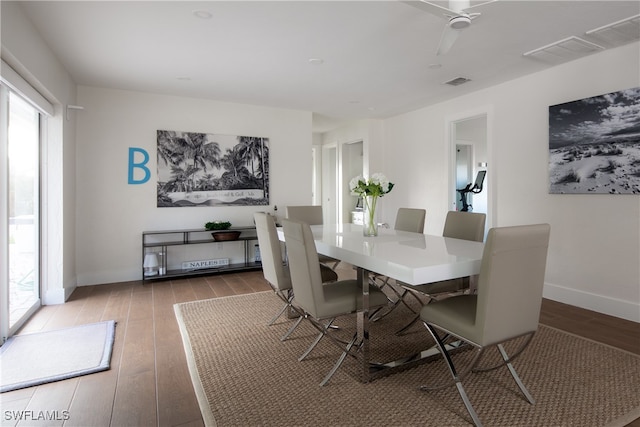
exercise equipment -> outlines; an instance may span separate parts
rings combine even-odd
[[[465,188],[456,190],[460,195],[463,206],[461,211],[466,212],[472,209],[472,205],[468,204],[467,196],[469,192],[470,193],[477,194],[481,192],[483,188],[483,184],[486,174],[487,170],[483,170],[478,172],[474,183],[469,183]]]

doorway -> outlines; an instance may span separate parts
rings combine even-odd
[[[451,154],[449,195],[450,199],[450,209],[463,211],[463,192],[458,191],[470,185],[473,187],[480,172],[486,172],[482,186],[482,190],[478,192],[466,192],[466,199],[469,211],[487,214],[486,229],[487,231],[493,224],[490,208],[491,192],[488,184],[491,172],[488,168],[489,163],[488,159],[489,155],[489,115],[486,111],[464,117],[449,120],[449,145]]]

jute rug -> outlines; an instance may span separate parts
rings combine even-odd
[[[281,306],[281,302],[271,291],[253,294],[178,304],[175,309],[183,339],[193,383],[206,425],[224,426],[463,426],[472,423],[454,386],[428,393],[417,389],[422,384],[438,384],[450,377],[441,359],[364,384],[358,381],[357,359],[349,357],[327,386],[320,388],[319,383],[338,357],[339,349],[324,339],[307,360],[298,363],[298,358],[316,335],[315,330],[304,321],[288,341],[281,342],[279,338],[292,323],[285,318],[271,327],[265,325]],[[513,364],[537,402],[532,406],[524,399],[505,368],[489,372],[472,374],[465,379],[465,388],[483,423],[488,426],[590,426],[623,425],[640,416],[640,357],[550,328],[541,326],[532,343]],[[430,345],[431,340],[423,326],[417,324],[402,339],[390,336],[408,320],[409,311],[402,307],[371,327],[371,345],[375,360],[384,361]],[[355,326],[355,317],[340,320],[340,333],[350,336]],[[463,364],[472,352],[460,352],[453,359]]]
[[[115,320],[107,321],[57,330],[13,336],[6,341],[0,348],[0,392],[5,392],[101,371],[109,369],[115,330]]]

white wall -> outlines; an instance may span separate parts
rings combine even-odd
[[[79,285],[87,285],[141,279],[141,232],[147,230],[193,228],[202,228],[206,222],[213,220],[229,220],[235,225],[253,225],[253,212],[271,210],[275,204],[283,215],[286,204],[308,204],[311,184],[311,159],[310,152],[312,143],[311,112],[306,112],[227,103],[213,101],[86,87],[78,87],[78,103],[85,107],[77,127],[77,276]],[[262,136],[270,138],[270,206],[236,207],[156,208],[156,133],[157,129],[236,135]],[[128,152],[129,147],[138,147],[147,151],[151,158],[148,165],[152,173],[151,179],[144,184],[132,185],[127,184]]]
[[[371,150],[383,150],[386,161],[385,172],[397,185],[389,196],[390,206],[420,204],[428,209],[426,233],[441,233],[447,206],[447,145],[445,127],[449,117],[484,109],[490,110],[489,165],[495,207],[494,224],[498,226],[543,222],[549,222],[552,228],[544,297],[640,322],[640,198],[636,195],[552,195],[548,193],[548,106],[632,87],[640,86],[640,44],[635,43],[579,60],[446,102],[386,120],[384,144]]]

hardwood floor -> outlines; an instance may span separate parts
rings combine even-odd
[[[189,301],[270,290],[260,271],[168,281],[151,282],[143,285],[139,281],[77,288],[66,304],[42,307],[19,333],[49,330],[112,319],[117,321],[116,334],[110,370],[86,376],[0,394],[2,425],[33,426],[201,426],[203,423],[190,379],[180,335],[173,311],[173,304]],[[545,300],[542,307],[541,323],[636,353],[640,355],[640,328],[638,324],[551,301]],[[33,420],[41,411],[54,415],[57,420]],[[342,264],[339,268],[341,277],[352,274],[350,267]],[[14,414],[30,414],[30,420],[16,421]],[[640,427],[640,418],[629,425],[635,427]]]

